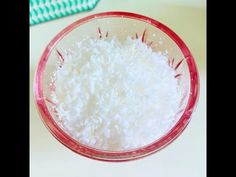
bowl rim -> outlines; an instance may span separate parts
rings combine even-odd
[[[199,76],[195,61],[190,51],[186,45],[178,35],[169,28],[163,24],[149,17],[135,13],[119,11],[110,11],[95,14],[85,17],[76,21],[65,28],[55,36],[47,46],[44,51],[41,57],[36,70],[34,81],[34,87],[33,87],[35,102],[42,121],[47,128],[56,139],[64,145],[73,151],[83,156],[93,159],[102,161],[117,162],[128,161],[138,159],[147,156],[156,152],[162,149],[168,145],[172,142],[181,134],[188,124],[191,118],[192,113],[198,100],[199,94]],[[57,44],[64,36],[77,27],[85,23],[98,18],[108,18],[110,17],[116,17],[129,18],[137,20],[143,21],[157,28],[169,36],[178,46],[182,52],[185,57],[189,69],[190,79],[190,93],[187,105],[181,117],[175,125],[161,138],[153,143],[143,147],[132,150],[124,151],[116,151],[114,152],[96,149],[81,144],[77,141],[72,138],[61,129],[54,120],[50,114],[45,102],[43,91],[42,79],[44,70],[49,56],[54,48]]]

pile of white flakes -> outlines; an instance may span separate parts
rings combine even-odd
[[[87,38],[77,43],[76,50],[71,51],[70,54],[64,55],[64,61],[62,67],[58,67],[54,74],[55,90],[52,94],[52,101],[57,105],[55,108],[59,116],[62,120],[62,128],[75,139],[81,143],[97,149],[116,151],[128,150],[141,147],[150,144],[165,134],[172,126],[175,119],[175,115],[178,111],[178,107],[180,100],[180,95],[174,69],[169,66],[167,62],[167,57],[154,51],[139,39],[132,39],[129,37],[123,42],[118,41],[115,37],[108,40],[91,38]]]

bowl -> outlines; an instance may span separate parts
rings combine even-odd
[[[193,57],[186,45],[176,33],[163,24],[151,18],[142,15],[126,12],[105,12],[88,16],[73,23],[64,29],[52,39],[44,51],[38,65],[35,76],[34,85],[34,91],[35,101],[42,120],[45,125],[54,137],[71,150],[79,154],[92,159],[114,162],[127,161],[141,158],[154,153],[162,149],[172,142],[181,134],[188,124],[197,101],[199,93],[199,78],[197,68]],[[52,89],[51,77],[57,66],[58,62],[63,59],[62,55],[63,51],[69,47],[74,43],[88,36],[102,38],[110,38],[115,35],[120,41],[125,40],[127,36],[131,36],[135,38],[141,37],[140,38],[155,51],[164,53],[168,50],[168,64],[175,69],[176,74],[175,76],[178,80],[181,96],[181,100],[178,113],[175,116],[175,123],[166,134],[149,145],[135,149],[124,151],[107,151],[93,148],[82,144],[74,139],[61,128],[55,120],[57,115],[52,107],[53,103],[50,98],[50,94]]]

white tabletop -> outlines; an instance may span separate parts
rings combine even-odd
[[[206,57],[206,19],[205,0],[175,0],[174,2],[170,0],[139,0],[138,2],[133,0],[115,0],[111,1],[105,0],[100,0],[96,8],[91,11],[78,14],[30,27],[30,173],[31,177],[92,177],[96,176],[105,177],[127,176],[134,177],[206,177],[206,167],[206,83],[206,67],[205,63]],[[148,157],[134,161],[119,163],[111,163],[92,160],[78,155],[65,147],[54,138],[48,131],[40,119],[34,103],[32,89],[34,73],[40,57],[44,49],[51,39],[61,30],[76,20],[88,15],[105,11],[114,11],[114,10],[134,12],[142,14],[153,18],[165,24],[177,33],[185,42],[188,46],[196,60],[199,70],[201,86],[200,87],[200,95],[197,107],[188,126],[181,135],[171,144],[162,150]]]

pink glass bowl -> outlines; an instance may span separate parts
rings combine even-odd
[[[48,45],[43,53],[38,65],[35,77],[34,86],[34,94],[38,110],[45,125],[55,138],[71,150],[81,155],[98,160],[115,162],[132,160],[144,157],[160,150],[169,144],[179,136],[186,127],[190,120],[190,117],[193,111],[197,101],[199,93],[199,78],[197,68],[192,55],[183,41],[170,29],[161,23],[155,20],[145,16],[137,14],[125,12],[105,12],[88,16],[73,23],[67,27],[54,37],[52,41]],[[179,112],[175,115],[176,121],[172,127],[164,136],[147,146],[125,151],[118,151],[114,152],[101,150],[86,146],[75,140],[64,131],[60,127],[55,120],[56,115],[52,108],[53,103],[50,99],[50,93],[52,90],[52,84],[50,79],[59,61],[63,59],[64,50],[70,47],[74,43],[88,36],[103,38],[109,38],[115,35],[120,41],[124,40],[127,36],[131,36],[135,38],[141,37],[143,42],[152,47],[154,51],[168,52],[168,64],[175,69],[181,93],[181,102],[179,106]]]

